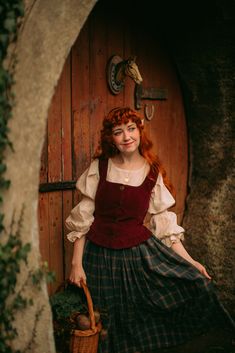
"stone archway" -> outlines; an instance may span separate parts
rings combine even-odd
[[[210,1],[206,7],[203,1],[197,2],[195,17],[188,8],[186,1],[177,2],[174,9],[172,2],[159,2],[162,6],[154,15],[154,30],[164,29],[165,37],[170,44],[171,53],[176,62],[186,98],[187,114],[194,158],[193,165],[191,189],[184,223],[190,235],[188,244],[197,258],[205,257],[222,285],[220,291],[234,309],[234,286],[232,274],[234,270],[234,246],[232,241],[234,225],[231,215],[233,211],[231,158],[232,148],[231,128],[234,115],[234,87],[232,79],[234,70],[232,51],[234,47],[234,13],[231,1],[226,4],[220,0],[213,7]],[[14,145],[14,154],[10,149],[5,153],[8,171],[5,176],[11,180],[11,187],[4,195],[4,209],[6,230],[9,225],[14,211],[20,212],[22,205],[26,205],[22,235],[24,241],[30,241],[33,248],[30,259],[30,266],[37,267],[40,258],[38,242],[37,216],[38,182],[41,149],[43,142],[48,107],[67,55],[86,19],[97,0],[66,0],[60,1],[24,0],[28,9],[23,27],[17,43],[16,51],[18,59],[14,91],[16,95],[16,105],[13,112],[13,119],[9,122],[10,138]],[[23,320],[17,319],[19,334],[17,341],[17,348],[24,347],[28,340],[37,308],[44,304],[45,309],[37,328],[36,346],[32,352],[54,353],[54,347],[50,311],[45,283],[39,299],[38,293],[31,289],[30,295],[35,298],[35,305],[26,312]],[[23,281],[24,272],[18,280]],[[208,21],[212,13],[213,18]],[[165,26],[167,20],[169,27]]]
[[[22,237],[24,242],[31,242],[32,248],[29,260],[29,268],[37,268],[40,260],[37,219],[37,211],[40,158],[44,137],[48,108],[66,58],[86,19],[97,0],[66,0],[60,1],[52,0],[47,2],[42,0],[25,1],[26,12],[22,28],[16,44],[17,64],[16,68],[14,92],[16,97],[16,105],[13,111],[13,117],[9,123],[10,132],[9,137],[13,143],[14,151],[7,150],[5,155],[7,166],[6,178],[11,179],[11,188],[5,192],[3,211],[5,215],[5,226],[8,230],[14,211],[18,216],[24,204],[25,208],[22,231]],[[17,349],[23,349],[32,335],[32,328],[35,321],[35,314],[40,307],[44,308],[37,326],[37,332],[34,346],[31,351],[46,353],[55,352],[52,330],[52,324],[47,292],[45,283],[43,283],[40,298],[34,288],[28,288],[30,297],[34,298],[34,305],[26,310],[23,321],[20,317],[16,317],[16,326],[19,333],[16,344]],[[23,282],[25,275],[24,270],[19,277],[19,282]]]

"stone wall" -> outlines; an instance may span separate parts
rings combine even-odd
[[[221,299],[230,311],[235,315],[235,265],[234,261],[235,253],[235,231],[233,219],[234,205],[234,194],[233,190],[234,174],[234,146],[232,134],[235,115],[235,26],[235,12],[234,3],[229,1],[205,2],[198,1],[196,5],[192,2],[191,18],[187,10],[187,6],[179,9],[177,20],[171,19],[171,25],[177,30],[168,32],[166,38],[168,46],[176,64],[184,95],[188,127],[189,131],[191,156],[189,191],[187,206],[183,223],[187,233],[186,240],[186,245],[192,255],[206,265],[218,288]]]

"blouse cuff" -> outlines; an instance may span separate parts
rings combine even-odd
[[[184,239],[184,228],[178,225],[177,222],[177,217],[175,213],[173,212],[168,211],[164,211],[164,212],[157,214],[153,215],[149,215],[150,217],[149,224],[148,222],[148,227],[153,234],[154,235],[166,245],[166,246],[171,247],[173,243],[176,243]]]
[[[182,240],[183,242],[184,238],[184,233],[179,233],[181,234],[174,234],[160,238],[161,242],[168,247],[171,247],[173,243],[178,243]]]
[[[71,210],[70,214],[65,221],[65,224],[68,230],[71,232],[67,234],[67,237],[69,241],[74,242],[77,238],[81,238],[84,235],[89,231],[90,227],[94,220],[94,200],[91,199],[85,196],[83,196],[80,202]]]
[[[165,236],[167,236],[179,234],[184,232],[184,228],[178,225],[177,222],[177,217],[175,213],[170,211],[165,211],[163,212],[155,215],[151,215],[150,223],[150,227],[155,235],[161,238]]]
[[[81,239],[85,234],[81,232],[73,231],[71,232],[66,235],[67,239],[71,242],[75,242],[77,239]]]

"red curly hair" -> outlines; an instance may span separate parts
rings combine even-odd
[[[111,110],[108,114],[103,121],[103,126],[100,133],[100,141],[93,158],[107,159],[116,155],[120,153],[120,152],[113,143],[113,128],[124,123],[125,125],[130,121],[134,122],[139,130],[140,134],[140,140],[139,151],[141,155],[145,158],[148,163],[153,174],[157,177],[159,171],[163,177],[164,183],[170,192],[174,193],[173,187],[166,176],[166,172],[159,159],[157,155],[152,151],[153,145],[152,141],[148,138],[144,130],[143,117],[138,113],[132,109],[128,107],[121,108],[119,107]]]

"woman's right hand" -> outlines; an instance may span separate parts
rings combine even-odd
[[[194,261],[193,264],[201,273],[203,275],[207,278],[211,280],[212,279],[210,275],[208,273],[206,269],[202,264],[197,261]]]
[[[70,283],[71,283],[78,286],[79,287],[81,287],[81,281],[83,281],[86,285],[86,275],[85,273],[82,265],[72,265],[70,274],[69,279]]]

